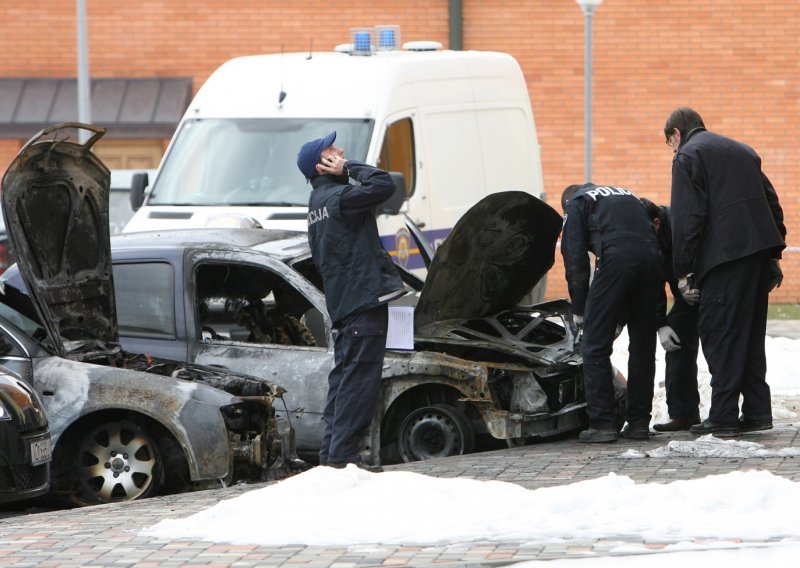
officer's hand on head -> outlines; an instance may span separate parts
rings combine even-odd
[[[780,287],[783,279],[783,274],[781,269],[780,264],[778,259],[772,259],[769,266],[769,291],[771,291],[775,288]]]
[[[688,275],[680,278],[678,281],[678,289],[686,303],[690,305],[695,305],[699,303],[700,297],[700,290],[694,286],[694,280],[692,275]]]
[[[575,327],[575,328],[579,330],[583,328],[583,316],[575,314],[573,314],[573,323]]]
[[[681,349],[680,340],[678,336],[670,326],[663,326],[657,330],[659,341],[663,349],[668,352],[672,352]]]

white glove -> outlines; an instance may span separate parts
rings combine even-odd
[[[582,329],[583,325],[583,316],[575,314],[573,314],[573,322],[574,326],[578,329]]]
[[[687,304],[692,305],[698,304],[700,299],[700,290],[695,287],[693,276],[692,274],[682,277],[678,281],[678,290]]]
[[[657,330],[659,341],[663,349],[668,352],[672,352],[681,349],[680,340],[678,336],[670,326],[663,326]]]

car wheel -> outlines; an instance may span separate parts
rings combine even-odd
[[[448,404],[436,404],[412,410],[402,422],[398,431],[398,445],[400,456],[404,462],[409,462],[470,453],[474,446],[474,432],[467,418],[462,411]]]
[[[128,421],[106,423],[96,427],[85,434],[78,444],[78,458],[75,473],[78,486],[78,494],[81,501],[92,504],[126,501],[152,496],[159,488],[163,480],[163,465],[156,441],[143,426]]]

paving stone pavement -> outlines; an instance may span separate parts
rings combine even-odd
[[[266,485],[257,484],[154,498],[136,502],[39,513],[0,519],[0,565],[48,567],[53,566],[300,566],[340,568],[378,566],[501,566],[523,561],[628,554],[644,554],[657,551],[674,542],[669,540],[647,541],[637,535],[621,535],[615,538],[566,540],[554,543],[518,542],[484,542],[450,543],[433,546],[396,546],[377,543],[345,547],[325,547],[288,544],[280,547],[228,545],[182,539],[173,541],[136,536],[138,531],[163,519],[185,517],[227,499]],[[410,471],[438,477],[462,477],[513,482],[531,489],[561,485],[603,476],[610,472],[631,477],[634,481],[664,483],[750,469],[765,470],[800,482],[800,457],[700,458],[696,457],[630,458],[621,456],[629,449],[643,453],[664,446],[671,440],[694,440],[688,433],[660,434],[644,441],[622,440],[615,444],[581,445],[574,436],[560,440],[470,455],[386,467],[386,471]],[[756,442],[771,450],[800,446],[800,424],[776,424],[775,430],[745,434],[737,439]],[[728,546],[731,541],[702,539],[706,546]],[[265,511],[265,531],[273,520]]]

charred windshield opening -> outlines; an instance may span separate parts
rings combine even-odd
[[[347,159],[365,160],[374,122],[366,119],[330,120],[326,119],[198,119],[185,122],[164,161],[148,201],[149,205],[307,206],[311,186],[306,182],[296,166],[297,152],[303,143],[326,135],[334,130],[338,133],[335,144],[345,149]]]

